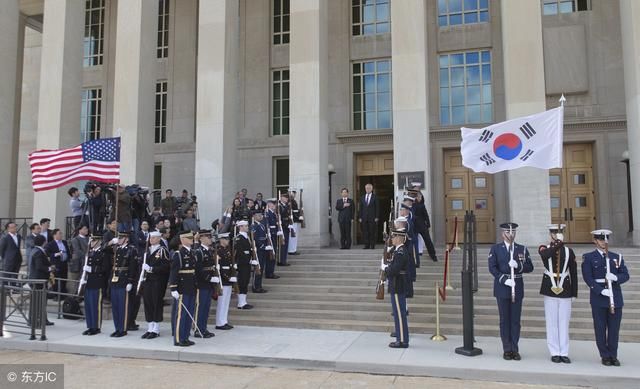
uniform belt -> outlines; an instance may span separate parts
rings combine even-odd
[[[230,269],[230,267],[228,266],[222,266],[221,269],[226,270]]]
[[[603,279],[595,279],[594,281],[598,283],[606,283],[606,279],[602,278]]]
[[[405,271],[400,271],[399,274],[401,275],[405,275],[408,273]]]
[[[178,273],[181,274],[191,274],[195,273],[195,270],[193,269],[189,269],[191,270],[179,270]]]
[[[210,271],[216,268],[213,266],[210,267],[206,267],[202,268],[202,271]]]
[[[127,267],[115,267],[115,269],[113,270],[118,271],[122,271],[127,270],[129,269],[128,265]]]
[[[522,278],[522,274],[514,274],[514,278]],[[508,278],[511,278],[510,275],[511,274],[504,274],[502,275]]]
[[[564,277],[568,276],[569,273],[568,272],[560,273],[552,273],[547,270],[545,270],[544,274],[548,276],[554,275],[552,276],[559,278],[564,276]]]

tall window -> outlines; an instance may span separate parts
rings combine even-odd
[[[167,111],[167,81],[165,80],[163,81],[159,81],[156,83],[155,104],[155,143],[166,143]]]
[[[543,0],[543,15],[553,15],[563,13],[570,13],[580,11],[585,11],[591,9],[591,0]]]
[[[488,0],[438,0],[438,22],[440,27],[444,26],[479,23],[486,22],[489,20],[489,7]]]
[[[491,54],[488,50],[440,55],[440,119],[442,125],[453,125],[469,123],[488,123],[492,121],[492,97],[491,74]]]
[[[273,13],[273,42],[275,45],[282,44],[288,44],[290,37],[290,0],[273,0],[273,4],[274,8]]]
[[[390,32],[390,0],[352,0],[352,36],[365,35],[372,35]]]
[[[168,58],[169,38],[169,12],[170,0],[159,0],[158,30],[157,49],[157,58]]]
[[[82,94],[81,121],[81,138],[82,142],[101,138],[101,110],[102,88],[93,88],[91,89],[83,89]]]
[[[352,93],[353,109],[353,126],[354,130],[382,129],[390,129],[392,126],[391,87],[391,60],[385,59],[353,63],[352,67],[353,73],[353,89]]]
[[[278,195],[278,191],[283,192],[288,191],[289,185],[289,161],[288,157],[279,157],[274,159],[274,175],[274,197]]]
[[[289,135],[289,69],[280,69],[278,70],[274,70],[272,74],[273,79],[272,84],[272,135]]]
[[[83,60],[83,67],[102,65],[103,61],[104,29],[104,15],[105,11],[104,0],[86,0],[85,19],[84,47]]]

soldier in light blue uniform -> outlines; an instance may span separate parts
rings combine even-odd
[[[488,258],[489,270],[494,277],[494,295],[497,301],[500,319],[500,333],[503,346],[503,359],[508,360],[521,360],[518,347],[521,325],[520,321],[524,294],[524,283],[521,274],[533,272],[533,265],[527,247],[515,243],[516,230],[518,226],[516,223],[504,223],[499,226],[503,229],[502,237],[504,242],[493,245]],[[513,277],[510,275],[513,268]]]
[[[590,298],[596,343],[602,360],[602,364],[606,366],[621,366],[617,356],[619,332],[622,315],[623,297],[620,285],[629,280],[629,274],[621,255],[608,251],[608,240],[612,231],[601,229],[592,232],[596,250],[583,255],[582,270],[583,278],[590,289]]]

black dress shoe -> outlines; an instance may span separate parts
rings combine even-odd
[[[370,249],[375,250],[375,246],[371,246]]]
[[[127,331],[137,331],[139,329],[139,325],[137,324],[133,324],[127,327]]]
[[[216,326],[214,327],[218,330],[227,330],[231,329],[226,326],[228,325],[223,325],[225,326]]]
[[[571,362],[570,358],[566,356],[560,356],[560,359],[562,363],[570,364]]]
[[[115,331],[109,335],[111,336],[109,337],[116,337],[119,333],[119,331]]]
[[[268,279],[278,279],[281,277],[275,274],[272,275],[264,277]]]
[[[605,366],[612,366],[612,362],[610,358],[602,358],[602,364]]]
[[[190,346],[195,345],[195,342],[192,341],[187,339],[186,341],[189,345]]]
[[[249,304],[245,304],[244,306],[240,307],[238,307],[238,309],[247,310],[249,310],[253,308],[253,306]]]
[[[121,331],[123,332],[119,332],[114,336],[117,338],[119,338],[127,335],[127,331]]]
[[[85,330],[82,334],[83,335],[90,335],[90,334],[92,330],[90,329]]]
[[[91,336],[96,335],[102,332],[101,331],[100,329],[91,329],[89,333],[87,334]]]
[[[517,361],[521,360],[521,357],[519,353],[517,352],[513,352],[512,355],[512,359]]]
[[[503,355],[503,359],[506,360],[512,360],[513,358],[513,356],[511,352],[504,352]]]
[[[611,365],[614,366],[619,367],[620,365],[620,361],[616,358],[611,358],[610,361],[611,361]]]
[[[389,343],[389,347],[392,348],[407,348],[409,347],[408,343],[406,343],[395,341],[397,342],[393,342]]]
[[[231,325],[227,323],[227,324],[224,325],[225,329],[229,330],[234,328],[235,327]]]
[[[556,363],[560,363],[561,361],[561,357],[559,356],[552,356],[551,359],[552,362]]]
[[[185,347],[187,347],[191,345],[186,341],[182,341],[180,342],[174,342],[174,346]]]
[[[196,330],[193,336],[196,338],[200,338],[204,337],[200,334],[200,332]]]
[[[390,335],[390,337],[395,338],[396,337],[396,333],[395,332],[391,332]]]
[[[153,339],[159,337],[159,334],[154,332],[151,332],[147,338],[148,339]]]
[[[368,246],[364,246],[363,249],[370,249],[370,246],[366,245]]]
[[[152,332],[146,332],[140,337],[143,339],[147,339],[151,333]]]
[[[438,261],[437,257],[433,257],[432,260],[434,262],[438,262]]]
[[[46,322],[47,327],[48,326],[53,326],[55,323],[48,320]]]
[[[292,265],[288,263],[284,263],[279,265],[282,266],[287,267]]]
[[[208,331],[205,331],[203,334],[203,338],[210,338],[215,336],[216,335]]]

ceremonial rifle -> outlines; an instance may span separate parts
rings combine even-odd
[[[89,252],[91,249],[90,245],[91,241],[90,240],[88,247],[87,246],[87,251],[85,255],[84,262],[83,271],[80,280],[77,293],[79,297],[80,295],[81,297],[83,290],[83,288],[87,281],[88,274],[85,269],[86,266],[88,266],[88,260]]]
[[[258,265],[254,265],[253,268],[253,273],[256,275],[261,275],[261,268],[259,262],[257,253],[257,249],[255,241],[255,235],[253,231],[250,231],[250,241],[252,250],[252,260],[256,260],[258,263]]]
[[[136,295],[139,294],[142,284],[146,279],[146,272],[142,267],[141,270],[138,282],[136,291]],[[146,263],[147,265],[147,257],[149,246],[149,237],[147,237],[145,244],[145,252],[143,256],[143,268]]]
[[[610,291],[609,296],[609,310],[612,315],[615,314],[615,305],[613,293],[613,288],[612,281],[608,279],[605,274],[605,279],[607,287]],[[607,274],[610,273],[610,262],[608,244],[608,239],[605,233],[605,249],[604,247],[606,266],[606,270]]]
[[[236,249],[236,245],[235,238],[237,234],[237,226],[234,225],[234,237],[232,242],[231,256],[232,256],[230,272],[231,277],[235,277],[237,281],[233,283],[233,293],[238,294],[239,292],[239,288],[237,278],[237,272],[235,260]]]
[[[299,212],[299,218],[301,226],[301,228],[306,228],[305,220],[304,215],[303,196],[303,190],[301,187],[300,191],[300,195]]]
[[[278,230],[278,245],[280,249],[284,244],[284,236],[281,219],[280,210],[280,191],[278,191],[278,197],[276,205],[276,211]]]

